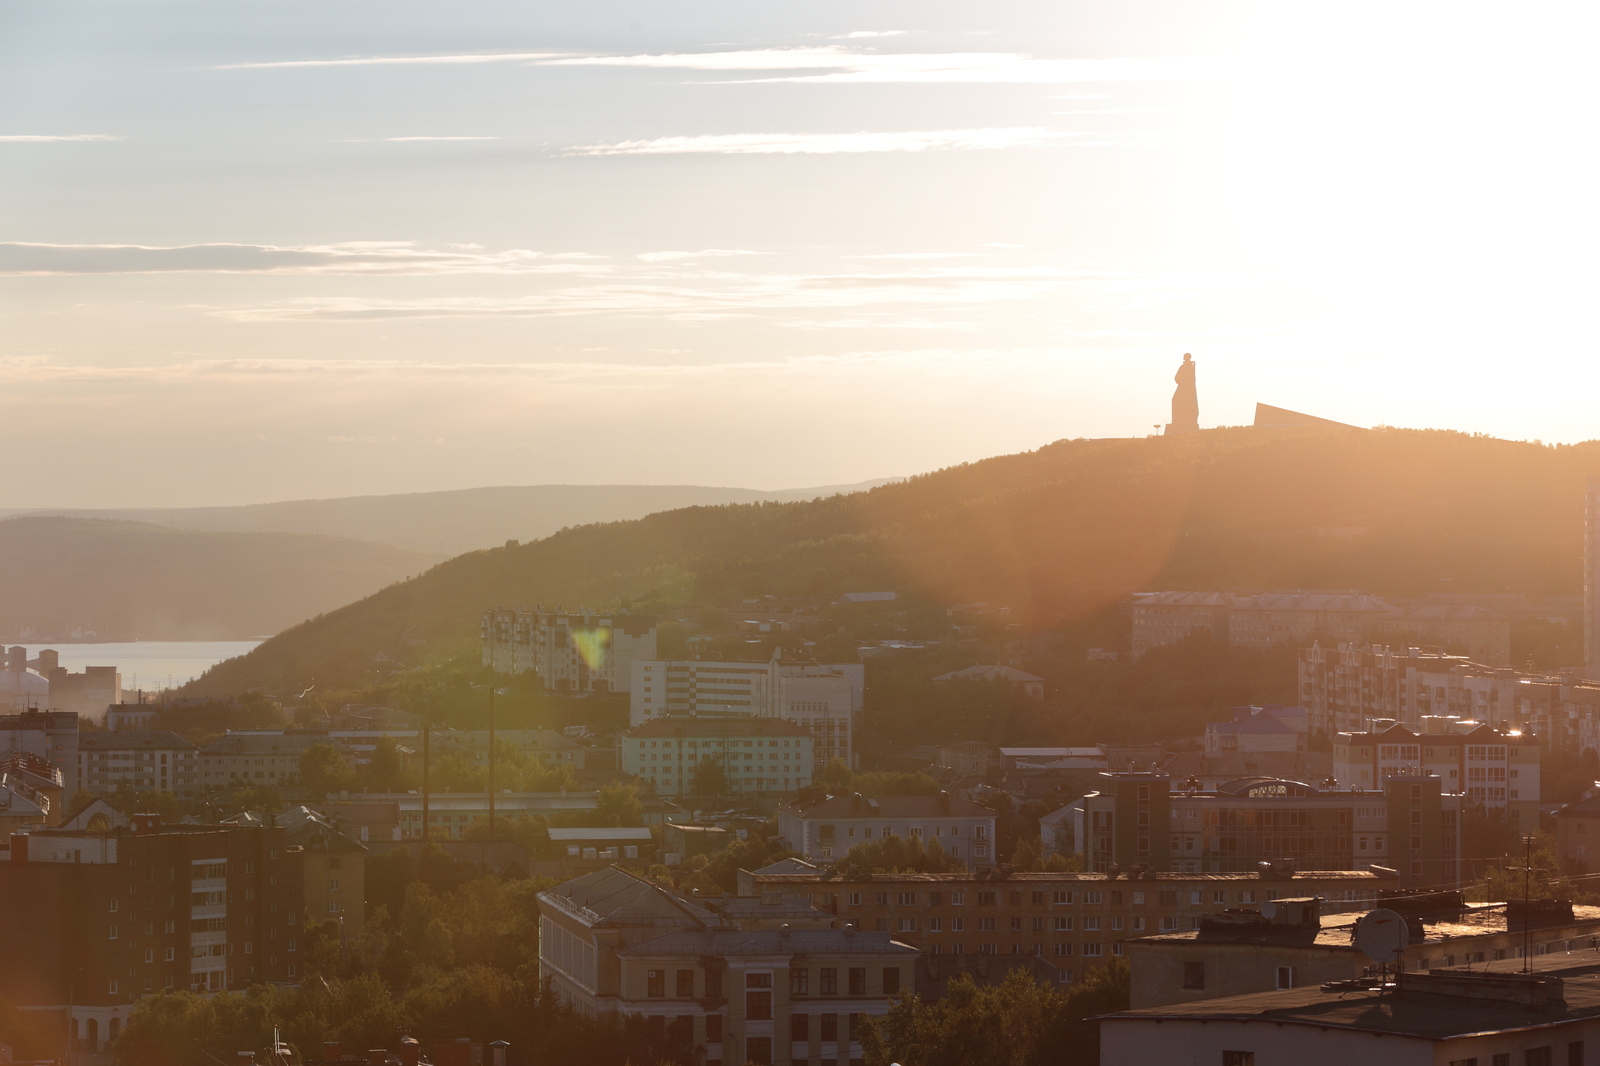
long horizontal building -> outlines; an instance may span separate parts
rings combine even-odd
[[[656,658],[656,618],[627,612],[601,613],[582,608],[574,612],[536,607],[532,610],[488,610],[482,615],[480,636],[483,665],[501,673],[534,673],[549,691],[571,694],[628,693],[631,683],[633,661]]]
[[[1444,793],[1441,778],[1421,773],[1390,776],[1371,789],[1318,788],[1301,782],[1262,777],[1244,779],[1207,793],[1159,773],[1101,773],[1102,787],[1067,806],[1065,818],[1052,817],[1057,828],[1070,824],[1071,846],[1093,871],[1146,867],[1157,871],[1206,872],[1248,871],[1266,862],[1288,861],[1303,869],[1333,870],[1394,869],[1404,885],[1455,885],[1460,872],[1462,795]]]
[[[736,716],[705,718],[685,716],[653,719],[623,734],[620,748],[622,770],[649,784],[658,797],[695,794],[697,768],[708,763],[722,767],[729,788],[736,793],[786,793],[810,786],[815,765],[812,735],[797,724],[780,718]]]
[[[1428,718],[1429,731],[1418,733],[1394,723],[1376,723],[1369,731],[1334,735],[1333,774],[1341,789],[1374,789],[1390,778],[1425,773],[1439,777],[1446,791],[1464,794],[1469,803],[1508,812],[1513,825],[1537,825],[1539,803],[1541,753],[1538,737],[1514,731],[1502,732],[1484,724]]]

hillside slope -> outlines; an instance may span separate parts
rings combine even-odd
[[[699,486],[568,485],[507,486],[431,492],[288,501],[238,506],[107,510],[32,510],[13,513],[135,521],[187,529],[227,532],[273,532],[339,536],[382,543],[445,557],[504,544],[508,539],[536,540],[569,526],[634,519],[659,511],[695,506],[804,499],[865,490],[885,482],[773,491]]]
[[[942,603],[1010,603],[1030,625],[1047,626],[1139,588],[1360,587],[1391,595],[1436,590],[1572,593],[1579,589],[1584,476],[1600,469],[1600,442],[1549,447],[1442,431],[1316,430],[1284,435],[1246,429],[1212,430],[1188,437],[1061,441],[1032,452],[962,465],[864,493],[806,502],[687,508],[624,522],[569,529],[537,542],[465,555],[282,635],[195,683],[197,692],[360,682],[378,654],[405,656],[403,633],[445,643],[471,641],[480,610],[492,605],[605,604],[642,597],[658,602],[717,603],[758,594],[833,596],[848,590],[891,588]]]
[[[87,628],[103,640],[239,640],[274,633],[426,570],[439,557],[356,540],[275,533],[207,533],[137,523],[75,518],[21,518],[0,521],[0,634],[14,637],[26,630],[45,637]]]

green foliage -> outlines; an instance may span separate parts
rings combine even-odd
[[[851,792],[851,784],[854,775],[845,760],[833,757],[816,777],[815,783],[834,795],[845,794]]]
[[[1064,993],[1037,981],[1025,970],[1014,971],[998,986],[977,986],[967,974],[950,981],[941,999],[930,1002],[910,993],[891,1006],[887,1016],[875,1021],[862,1039],[865,1066],[888,1066],[893,1062],[934,1066],[1095,1066],[1099,1062],[1098,1025],[1085,1019],[1129,1007],[1129,971],[1126,961],[1114,957],[1101,966],[1090,967]]]
[[[1076,853],[1066,854],[1055,852],[1044,854],[1041,837],[1032,834],[1020,836],[1009,861],[1016,872],[1082,872],[1085,867],[1082,855]]]
[[[721,759],[701,760],[695,765],[691,778],[690,793],[695,796],[710,798],[725,796],[730,790],[728,775]]]
[[[1504,842],[1507,846],[1502,855],[1486,865],[1478,878],[1466,891],[1467,899],[1477,902],[1500,902],[1525,897],[1536,899],[1547,898],[1568,899],[1583,903],[1593,903],[1600,899],[1600,889],[1586,881],[1574,880],[1573,876],[1587,872],[1579,868],[1562,869],[1554,833],[1541,831],[1533,835],[1531,849],[1524,845],[1522,836],[1512,833]],[[1525,873],[1523,867],[1530,865],[1534,869]]]
[[[301,784],[312,797],[320,799],[328,794],[356,787],[357,779],[355,771],[346,763],[339,751],[330,744],[318,743],[307,748],[298,760],[299,779]]]
[[[720,851],[708,856],[696,856],[691,865],[692,873],[677,886],[684,891],[698,890],[702,893],[733,894],[737,892],[737,874],[739,870],[755,870],[796,854],[779,845],[776,839],[751,831],[744,840],[735,839]]]
[[[903,872],[932,873],[965,871],[966,867],[962,860],[946,852],[936,840],[925,844],[921,838],[902,838],[897,835],[859,844],[851,848],[839,864],[848,871],[866,873],[885,872],[890,873]]]
[[[644,825],[643,809],[639,799],[637,787],[628,783],[618,783],[601,789],[597,795],[593,826],[601,827],[635,827]]]

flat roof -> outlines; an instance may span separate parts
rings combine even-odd
[[[595,828],[553,828],[548,830],[551,841],[616,840],[639,841],[648,841],[652,839],[651,831],[644,827],[599,827]]]
[[[1469,904],[1465,910],[1447,919],[1421,918],[1425,937],[1423,943],[1440,943],[1463,938],[1507,933],[1506,903]],[[1315,938],[1294,946],[1356,950],[1353,944],[1353,928],[1362,915],[1353,912],[1321,914],[1320,928]],[[1251,945],[1260,942],[1255,938],[1243,935],[1236,939],[1224,938],[1199,939],[1199,930],[1183,930],[1176,932],[1133,938],[1141,943],[1168,944],[1192,943],[1207,950],[1232,944]],[[1558,921],[1533,926],[1532,937],[1537,942],[1542,934],[1549,934],[1584,923],[1600,923],[1600,906],[1574,905],[1572,922]],[[1378,899],[1373,906],[1382,907],[1386,901]],[[1288,946],[1274,940],[1275,946]]]

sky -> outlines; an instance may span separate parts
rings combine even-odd
[[[604,483],[798,487],[906,475],[1069,438],[1147,435],[1167,420],[1173,373],[1186,351],[1196,358],[1202,426],[1248,424],[1258,400],[1354,424],[1436,427],[1552,442],[1595,437],[1595,67],[1587,51],[1600,15],[1575,4],[1072,2],[605,0],[558,4],[524,0],[0,0],[0,449],[9,458],[0,507],[184,506],[513,484]]]

